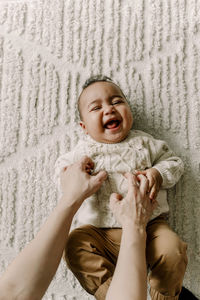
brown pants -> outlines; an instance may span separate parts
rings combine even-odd
[[[97,300],[104,300],[113,275],[119,251],[122,230],[118,228],[97,228],[91,225],[85,225],[74,230],[70,233],[65,253],[65,258],[68,266],[77,278],[84,289],[89,293],[94,295]],[[150,269],[148,277],[151,288],[150,289],[151,298],[154,300],[165,300],[178,299],[182,287],[182,283],[187,264],[187,258],[186,253],[187,245],[171,230],[164,217],[161,216],[147,223],[147,237],[146,252],[147,264]]]

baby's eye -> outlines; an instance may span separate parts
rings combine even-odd
[[[100,109],[102,107],[98,106],[96,106],[92,108],[91,111],[95,111]]]
[[[112,105],[114,105],[118,104],[123,103],[123,100],[121,99],[119,99],[114,101],[113,100]]]

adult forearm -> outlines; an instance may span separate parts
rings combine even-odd
[[[128,228],[123,228],[122,237],[119,255],[116,267],[112,281],[107,294],[106,300],[119,300],[123,299],[130,300],[134,299],[141,300],[146,300],[147,294],[147,286],[146,282],[147,278],[146,261],[145,253],[146,237],[146,230],[140,230]]]
[[[30,242],[11,264],[0,279],[0,300],[11,299],[30,300],[41,299],[50,283],[56,271],[62,256],[63,251],[66,244],[71,223],[74,215],[84,200],[89,197],[97,191],[106,179],[107,175],[105,171],[101,171],[94,175],[90,175],[94,165],[93,161],[88,157],[83,157],[80,161],[67,167],[64,167],[60,174],[60,179],[61,185],[63,196],[56,207],[34,239],[34,240]]]
[[[57,269],[60,262],[65,245],[67,240],[68,234],[74,213],[76,212],[76,207],[72,206],[67,206],[65,199],[62,199],[53,211],[34,239],[30,242],[11,264],[6,271],[0,281],[0,295],[6,295],[4,296],[0,296],[0,299],[41,299],[52,279]]]

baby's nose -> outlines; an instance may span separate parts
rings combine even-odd
[[[107,105],[104,110],[105,114],[109,114],[113,112],[115,111],[113,110],[115,110],[113,105]]]

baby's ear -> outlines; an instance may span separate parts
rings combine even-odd
[[[83,130],[85,134],[88,134],[88,132],[86,128],[85,123],[83,121],[79,121],[81,122],[79,123]]]

